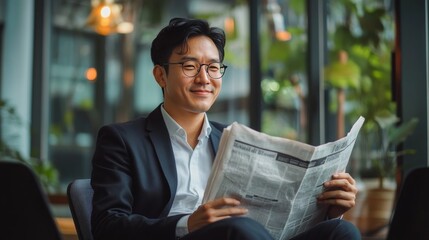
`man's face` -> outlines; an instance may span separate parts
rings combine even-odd
[[[222,79],[212,79],[206,72],[207,66],[202,66],[200,72],[194,77],[188,77],[183,73],[181,64],[170,64],[168,67],[168,74],[161,68],[163,76],[161,80],[157,79],[158,83],[164,88],[164,107],[171,116],[179,116],[188,113],[202,113],[208,111],[218,96],[222,85]],[[215,45],[211,39],[205,36],[192,37],[188,41],[188,52],[179,55],[180,47],[176,48],[173,52],[169,60],[170,63],[177,63],[192,60],[202,64],[208,64],[220,61],[219,57],[219,53]]]

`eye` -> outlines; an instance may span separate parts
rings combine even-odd
[[[213,63],[209,65],[209,71],[216,72],[220,70],[220,64],[218,63]]]
[[[183,64],[183,68],[186,70],[193,70],[197,69],[197,63],[188,61],[189,62],[184,62]]]

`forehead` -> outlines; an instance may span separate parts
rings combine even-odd
[[[172,51],[171,59],[184,58],[196,58],[194,59],[206,58],[219,61],[219,51],[214,43],[209,37],[205,36],[194,36],[196,37],[189,38],[185,44],[177,47]]]

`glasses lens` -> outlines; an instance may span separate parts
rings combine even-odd
[[[183,72],[186,76],[191,77],[193,77],[197,75],[199,70],[199,64],[197,62],[193,61],[185,61],[187,62],[183,62],[182,67]]]
[[[221,78],[223,74],[223,69],[224,71],[223,65],[220,63],[212,63],[210,64],[209,64],[207,69],[208,75],[212,78]]]
[[[187,61],[182,64],[182,68],[185,75],[189,77],[194,77],[198,74],[201,69],[205,64],[202,64],[202,65],[195,61]],[[226,67],[221,63],[211,63],[207,65],[207,69],[206,71],[210,77],[215,79],[220,78],[223,76]]]

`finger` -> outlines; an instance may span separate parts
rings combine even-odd
[[[236,206],[240,205],[240,201],[237,200],[233,198],[229,198],[225,197],[223,198],[219,198],[212,201],[210,201],[200,206],[206,209],[213,208],[223,208],[227,206]]]
[[[202,205],[196,210],[199,212],[204,213],[207,215],[219,216],[226,215],[241,215],[246,213],[249,211],[245,208],[237,207],[233,207],[215,208],[208,208],[205,204],[204,206]]]
[[[345,179],[334,179],[336,180],[331,180],[324,183],[324,187],[326,188],[326,191],[341,189],[347,192],[357,193],[357,187],[353,184],[351,184],[349,180]]]
[[[326,191],[319,195],[317,199],[320,201],[328,200],[332,199],[347,200],[355,201],[356,199],[356,195],[352,192],[348,192],[340,190],[334,190],[330,191]]]
[[[240,201],[236,200],[237,199],[230,198],[224,197],[226,198],[221,198],[211,201],[199,206],[200,207],[196,210],[205,216],[208,217],[215,217],[234,216],[246,214],[248,210],[244,208],[238,207],[240,205]]]
[[[337,173],[333,174],[332,179],[347,179],[347,181],[351,182],[349,183],[355,185],[356,183],[356,182],[352,176],[349,173],[343,172],[340,173]]]
[[[342,199],[335,198],[331,199],[326,199],[318,202],[321,203],[334,206],[341,207],[347,209],[353,208],[355,205],[356,204],[354,200],[348,200]]]
[[[237,202],[240,202],[233,199],[221,199],[219,200],[215,200],[202,205],[189,217],[188,222],[188,229],[192,231],[208,224],[233,216],[245,215],[248,211],[246,208],[236,207]]]
[[[238,207],[228,207],[230,208],[215,209],[217,210],[213,212],[213,215],[217,217],[232,216],[237,216],[246,214],[248,211],[247,209]]]
[[[211,207],[214,205],[218,206],[216,205],[218,204],[205,204],[200,206],[197,210],[199,212],[204,216],[207,217],[213,217],[218,218],[216,217],[232,216],[236,216],[245,214],[249,211],[245,208],[244,208],[236,206],[220,205],[223,207]]]

